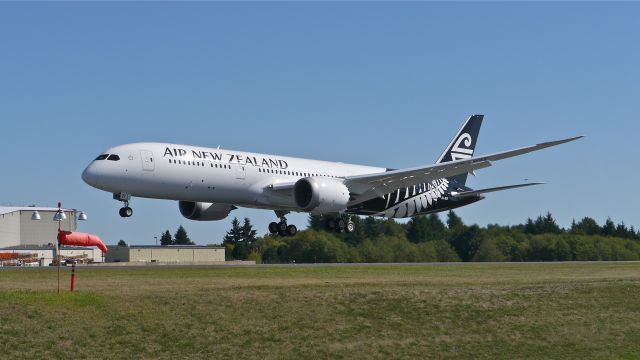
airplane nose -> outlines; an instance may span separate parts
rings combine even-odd
[[[98,176],[97,172],[95,168],[95,165],[96,164],[92,163],[83,171],[82,176],[83,181],[89,185],[96,187],[98,183]]]

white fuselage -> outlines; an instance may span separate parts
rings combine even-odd
[[[383,172],[387,169],[382,168],[255,153],[225,149],[221,149],[164,143],[132,143],[111,148],[103,153],[110,156],[103,159],[97,158],[84,170],[82,177],[85,182],[94,187],[113,193],[125,193],[139,197],[199,202],[222,203],[245,207],[277,209],[296,209],[292,196],[285,196],[277,192],[268,190],[272,185],[293,183],[302,178],[313,177],[342,178],[348,176]]]

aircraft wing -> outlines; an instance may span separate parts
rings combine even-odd
[[[497,153],[460,160],[418,167],[388,171],[384,172],[346,177],[344,182],[354,197],[352,203],[357,203],[387,194],[397,189],[428,182],[446,177],[467,173],[491,166],[491,162],[517,156],[573,141],[583,137],[578,136],[561,140],[540,143],[535,145],[520,148]]]

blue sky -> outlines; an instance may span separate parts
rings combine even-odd
[[[70,3],[0,3],[0,149],[3,153],[0,204],[53,206],[60,200],[64,206],[86,210],[90,218],[79,229],[99,234],[109,244],[122,239],[135,244],[150,244],[162,231],[184,225],[194,241],[201,244],[220,242],[232,219],[201,223],[181,218],[175,201],[133,199],[134,217],[121,220],[111,195],[89,187],[79,178],[83,169],[97,154],[114,145],[137,141],[164,141],[401,168],[433,163],[465,118],[474,113],[486,114],[476,152],[487,153],[575,135],[588,136],[578,142],[497,163],[468,180],[470,186],[479,188],[521,182],[524,178],[549,182],[545,186],[492,194],[483,201],[457,211],[467,223],[515,224],[550,211],[564,227],[587,215],[601,223],[608,217],[640,228],[637,147],[640,65],[640,3],[145,3]],[[231,215],[251,218],[261,234],[275,217],[270,211],[238,210]],[[306,215],[291,215],[289,222],[306,226]]]

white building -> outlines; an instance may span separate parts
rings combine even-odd
[[[162,263],[185,264],[195,264],[224,263],[225,259],[225,247],[186,245],[172,245],[170,246],[108,246],[105,262],[111,262],[144,263]]]
[[[53,217],[59,208],[35,207],[12,207],[0,206],[0,248],[19,246],[29,246],[55,244],[57,241],[58,221],[53,221]],[[76,231],[77,225],[77,211],[73,209],[62,209],[66,216],[65,220],[60,221],[61,229],[69,231]],[[39,215],[41,220],[31,220],[35,210]]]
[[[77,216],[79,212],[73,209],[61,209],[67,217],[59,222],[53,220],[54,215],[58,212],[58,208],[40,207],[18,207],[0,206],[0,266],[18,265],[23,266],[48,266],[55,257],[55,246],[57,242],[58,226],[63,230],[70,231],[76,231],[77,225]],[[63,259],[71,259],[81,262],[103,262],[104,258],[100,250],[92,247],[82,247],[62,246],[59,253]],[[39,217],[39,221],[34,219]]]

